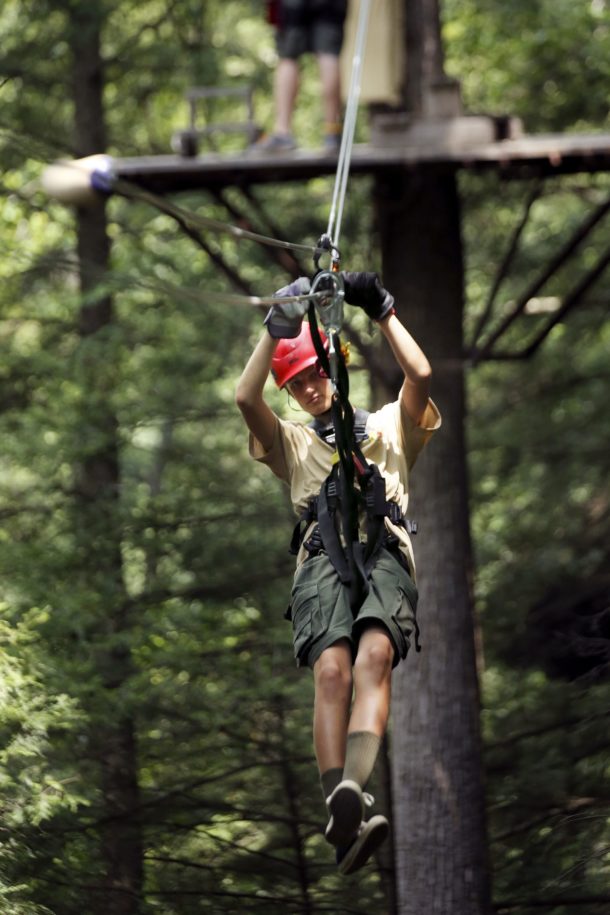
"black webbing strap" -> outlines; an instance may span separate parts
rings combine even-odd
[[[330,364],[327,352],[321,339],[318,327],[315,306],[311,300],[308,307],[308,316],[311,338],[321,367],[328,377],[330,377]]]
[[[354,579],[353,571],[350,567],[349,558],[349,551],[344,552],[335,521],[337,508],[341,500],[332,492],[337,480],[337,464],[322,486],[318,499],[318,523],[323,546],[342,583],[350,588]],[[334,504],[333,509],[329,504],[329,489],[332,493],[331,497]]]
[[[331,446],[335,446],[335,431],[332,422],[328,423],[322,422],[317,416],[308,424],[308,427],[313,430],[320,439]],[[368,418],[370,414],[369,411],[357,407],[354,411],[354,441],[359,444],[367,440],[368,436],[366,429]]]
[[[331,358],[327,352],[320,337],[314,304],[310,303],[308,315],[312,340],[321,367],[330,378],[334,386],[331,415],[335,436],[335,445],[339,461],[322,488],[318,502],[318,518],[322,540],[331,561],[343,583],[349,587],[351,605],[354,612],[368,590],[368,578],[362,546],[359,541],[359,511],[360,501],[355,485],[355,477],[357,472],[361,490],[365,492],[370,472],[368,464],[355,440],[354,428],[355,424],[354,410],[349,400],[349,378],[339,335],[334,330],[329,331]],[[334,482],[339,511],[328,511],[327,490]],[[336,522],[340,515],[343,537],[343,545],[340,539]],[[356,471],[355,459],[359,466]]]

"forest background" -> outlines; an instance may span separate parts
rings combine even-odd
[[[287,280],[287,269],[253,244],[218,237],[187,237],[171,218],[146,205],[113,198],[107,207],[108,269],[81,247],[84,220],[40,191],[40,170],[55,158],[102,150],[121,156],[169,152],[171,132],[185,125],[184,91],[191,85],[254,84],[257,120],[270,127],[273,37],[255,0],[5,2],[0,13],[0,229],[3,251],[0,296],[0,602],[0,911],[5,915],[116,913],[393,912],[392,865],[383,862],[340,884],[321,834],[323,813],[310,742],[311,678],[293,669],[285,609],[293,562],[285,547],[293,521],[285,492],[247,459],[245,431],[232,403],[236,379],[260,330],[260,313],[199,298],[196,290],[271,292]],[[487,797],[495,912],[587,915],[605,910],[609,900],[608,763],[609,580],[608,575],[609,329],[606,317],[610,277],[604,275],[530,358],[484,362],[469,369],[467,434]],[[520,116],[528,133],[607,131],[610,76],[610,13],[604,0],[445,0],[442,11],[447,71],[461,80],[467,110]],[[463,173],[459,180],[466,268],[465,338],[470,341],[534,182]],[[548,179],[536,198],[509,274],[501,285],[496,323],[591,209],[605,203],[610,183],[603,173]],[[313,244],[327,223],[332,181],[325,176],[302,184],[258,187],[249,198],[232,188],[222,201],[202,192],[180,195],[181,205],[227,220],[227,203],[241,219],[293,241]],[[550,281],[507,340],[516,351],[535,336],[546,315],[609,246],[604,220]],[[380,269],[380,254],[367,177],[351,179],[343,243],[348,268]],[[321,132],[317,76],[309,61],[295,126],[300,145],[319,145]],[[356,400],[372,402],[367,366],[356,350],[352,372]],[[82,87],[98,80],[104,107],[83,116]],[[360,339],[377,347],[374,331],[353,317]],[[101,59],[87,42],[92,21],[101,38]],[[284,398],[269,391],[279,413],[297,417]],[[232,117],[229,103],[219,103],[215,117]],[[365,113],[360,115],[359,140],[369,135]],[[235,149],[238,139],[220,140],[220,150]],[[108,885],[109,867],[126,881]],[[426,606],[420,613],[425,651]]]

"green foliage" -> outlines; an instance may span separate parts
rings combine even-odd
[[[12,915],[83,915],[83,899],[103,878],[100,838],[108,811],[102,769],[107,724],[127,720],[134,726],[145,873],[142,913],[382,911],[387,907],[376,871],[339,885],[322,833],[323,809],[310,743],[311,680],[291,667],[289,626],[283,619],[293,561],[285,550],[292,519],[285,491],[248,458],[244,427],[232,403],[236,379],[259,332],[261,315],[251,309],[231,308],[167,289],[227,291],[231,283],[199,245],[149,206],[112,199],[107,206],[112,266],[84,296],[79,288],[74,214],[44,197],[35,184],[44,163],[73,149],[69,25],[75,2],[7,3],[0,10],[0,136],[3,263],[0,267],[0,592],[6,620],[0,629],[0,802],[3,814],[0,878],[1,909]],[[607,688],[601,683],[554,680],[532,635],[531,611],[556,589],[598,576],[608,560],[607,439],[608,330],[602,312],[609,281],[602,279],[583,305],[555,328],[534,361],[479,366],[469,377],[469,448],[478,612],[485,635],[484,720],[497,900],[602,894],[606,880]],[[171,132],[187,122],[183,93],[189,85],[251,82],[257,87],[257,120],[268,125],[274,49],[259,3],[116,1],[91,5],[104,17],[103,50],[109,152],[124,155],[169,151]],[[603,128],[607,123],[608,12],[605,3],[447,2],[444,14],[449,69],[461,77],[469,108],[521,115],[531,131]],[[484,177],[461,181],[467,272],[466,338],[471,336],[528,189]],[[516,259],[498,295],[490,326],[495,327],[550,255],[607,191],[607,178],[550,181],[534,207]],[[313,243],[326,224],[332,179],[320,178],[303,185],[257,188],[256,198],[282,238]],[[218,235],[204,241],[257,294],[284,284],[288,268],[252,245]],[[349,266],[380,263],[369,208],[370,182],[353,178],[343,231]],[[115,446],[121,472],[116,494],[85,500],[80,491],[84,467]],[[316,68],[309,62],[296,127],[300,141],[316,146],[320,109]],[[589,269],[603,240],[604,226],[542,294],[559,298]],[[83,338],[78,318],[107,293],[113,295],[113,316],[99,333]],[[226,207],[206,193],[181,194],[180,204],[226,221]],[[539,330],[543,316],[527,314],[501,343],[517,349]],[[258,206],[233,187],[225,198],[256,226],[262,221]],[[356,400],[368,396],[366,372],[354,371]],[[269,392],[276,409],[295,416],[280,393]],[[235,117],[231,103],[220,102],[216,115]],[[241,141],[220,139],[221,150]]]
[[[48,910],[34,903],[31,898],[32,885],[14,883],[9,877],[24,861],[35,857],[36,837],[50,822],[84,807],[86,801],[82,775],[75,759],[58,752],[58,743],[73,738],[82,722],[82,714],[74,698],[65,693],[56,692],[49,686],[50,664],[43,659],[45,652],[37,634],[38,628],[47,614],[45,610],[32,609],[19,624],[0,623],[0,786],[2,824],[0,835],[0,896],[3,914],[10,915],[44,915]],[[5,604],[1,609],[5,614],[8,608]]]
[[[497,861],[496,893],[498,898],[602,896],[608,880],[607,821],[604,811],[607,788],[607,684],[595,684],[595,669],[587,680],[564,683],[557,680],[555,667],[548,664],[548,643],[558,635],[547,631],[537,635],[534,611],[558,595],[584,594],[607,568],[608,518],[606,456],[610,442],[610,426],[603,413],[608,379],[609,338],[601,307],[593,304],[556,330],[535,362],[502,367],[487,366],[471,377],[471,469],[474,537],[477,551],[477,598],[485,636],[484,719],[488,749],[490,817],[494,855]],[[557,905],[552,912],[574,911]],[[596,911],[587,905],[575,911]]]
[[[608,563],[607,455],[610,433],[606,403],[610,343],[605,316],[609,282],[605,274],[566,320],[558,323],[534,358],[506,363],[487,363],[470,372],[468,429],[472,520],[477,569],[476,586],[477,608],[484,636],[483,721],[487,753],[489,816],[496,899],[522,915],[538,910],[525,902],[544,904],[553,915],[601,912],[608,881],[607,832],[607,686],[597,681],[594,667],[584,680],[569,679],[568,670],[576,671],[565,614],[553,624],[549,609],[559,599],[576,614],[588,613],[586,593],[602,586]],[[448,70],[460,78],[468,109],[521,116],[529,132],[602,130],[607,127],[608,8],[606,3],[447,3],[443,5]],[[497,292],[481,341],[494,330],[565,242],[609,192],[605,174],[547,180],[532,207],[514,257]],[[461,179],[467,286],[465,334],[469,344],[533,185],[501,182],[492,177]],[[552,310],[584,276],[606,245],[607,231],[604,221],[536,294]],[[518,353],[539,334],[553,313],[528,309],[500,339],[497,349]],[[561,665],[551,651],[557,642],[565,647]],[[541,612],[547,628],[538,627]],[[569,680],[556,679],[560,669]]]
[[[444,0],[443,11],[448,71],[462,82],[465,102],[469,110],[521,116],[528,132],[601,129],[608,126],[607,86],[609,73],[610,31],[610,14],[606,2],[573,2],[561,0]]]

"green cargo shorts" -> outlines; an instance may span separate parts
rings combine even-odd
[[[342,638],[347,638],[352,647],[352,654],[355,659],[361,633],[369,624],[380,624],[387,630],[394,647],[394,666],[407,655],[413,634],[417,640],[416,610],[418,597],[417,588],[405,567],[394,555],[382,548],[369,578],[369,592],[364,598],[354,617],[350,607],[348,590],[341,582],[326,553],[322,552],[306,560],[295,573],[290,602],[286,617],[292,620],[294,651],[297,666],[313,666],[322,652]]]

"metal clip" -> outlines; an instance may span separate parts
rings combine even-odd
[[[315,306],[325,332],[329,337],[331,333],[340,333],[343,321],[343,306],[345,295],[343,279],[340,273],[326,270],[318,273],[314,278],[311,288],[311,293],[317,292],[328,293],[328,297],[316,302]]]
[[[329,264],[330,269],[336,272],[340,261],[340,252],[334,245],[329,234],[322,234],[317,243],[313,259],[316,272],[328,268],[320,266],[320,259],[323,254],[328,254],[330,259]]]

